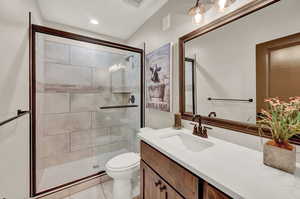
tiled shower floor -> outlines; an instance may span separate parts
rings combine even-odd
[[[113,199],[112,191],[113,189],[113,181],[111,180],[88,189],[65,198],[63,199]],[[134,190],[138,190],[139,188],[139,184],[135,184],[134,189]]]

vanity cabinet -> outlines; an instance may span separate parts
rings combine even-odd
[[[146,171],[141,170],[141,199],[149,199],[144,197],[143,193],[144,194],[143,190],[154,189],[152,182],[150,186],[142,177],[147,173],[152,170],[154,172],[159,176],[161,180],[163,179],[165,185],[173,188],[175,192],[176,192],[184,198],[187,199],[198,199],[198,191],[199,179],[194,175],[187,170],[152,147],[145,143],[141,141],[141,151],[142,165],[146,164],[149,169],[145,170]],[[147,183],[144,186],[143,183]],[[149,175],[151,174],[146,174]],[[148,198],[151,199],[153,198]]]
[[[163,154],[144,142],[141,142],[141,170],[140,168],[141,176],[141,188],[140,199],[231,199],[220,191],[196,176]]]

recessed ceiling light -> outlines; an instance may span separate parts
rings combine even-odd
[[[90,23],[94,25],[98,25],[99,23],[96,19],[92,19],[91,18]]]

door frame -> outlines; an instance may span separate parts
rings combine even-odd
[[[41,33],[53,36],[94,44],[128,51],[135,52],[140,54],[141,68],[141,78],[140,83],[141,87],[141,91],[140,118],[141,116],[140,128],[144,127],[145,120],[144,101],[145,90],[144,87],[144,77],[145,79],[144,70],[145,64],[144,59],[145,53],[143,49],[141,49],[126,45],[98,39],[86,36],[51,28],[30,23],[29,34],[29,80],[30,78],[29,87],[29,107],[31,112],[30,123],[30,196],[33,197],[42,195],[59,190],[63,190],[72,185],[99,177],[105,175],[105,171],[102,171],[89,176],[48,189],[43,191],[37,192],[36,185],[36,34]]]

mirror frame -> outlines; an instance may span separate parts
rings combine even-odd
[[[179,109],[182,116],[182,119],[191,121],[193,117],[193,114],[185,111],[185,72],[184,68],[185,64],[185,43],[200,36],[210,32],[232,22],[268,6],[282,0],[255,0],[249,3],[248,3],[232,12],[229,13],[189,33],[179,38]],[[217,118],[211,118],[207,116],[202,116],[202,122],[205,124],[238,132],[252,135],[259,136],[258,127],[254,124],[240,122],[236,121]],[[300,145],[300,137],[298,136],[290,139],[290,142],[294,144]],[[263,137],[269,138],[272,136],[268,130],[264,130],[264,134]]]

